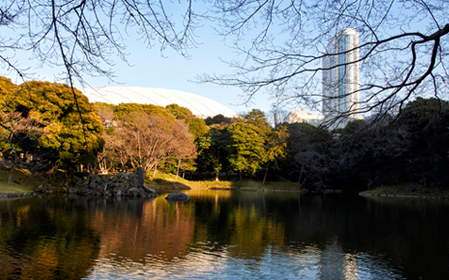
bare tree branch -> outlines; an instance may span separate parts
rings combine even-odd
[[[447,47],[449,26],[447,22],[448,4],[445,0],[415,1],[399,2],[392,0],[368,1],[364,0],[344,1],[270,1],[271,8],[267,8],[267,1],[225,1],[215,0],[214,4],[223,30],[222,34],[235,39],[235,51],[245,54],[245,59],[239,62],[228,62],[236,71],[230,74],[204,75],[198,77],[199,81],[243,88],[247,92],[248,103],[255,94],[265,93],[272,96],[277,107],[288,106],[293,107],[305,105],[320,111],[319,104],[326,98],[336,98],[321,95],[322,81],[317,74],[326,71],[359,63],[362,76],[359,89],[346,95],[358,93],[360,97],[358,104],[353,106],[346,112],[342,112],[338,117],[346,117],[355,113],[364,114],[381,110],[387,113],[398,110],[411,98],[417,95],[433,94],[448,95],[447,85],[448,75],[444,66],[448,59]],[[346,28],[353,28],[358,31],[360,44],[355,48],[341,52],[337,50],[330,53],[327,49],[327,44],[337,32]],[[358,50],[359,59],[324,67],[320,62],[326,57],[338,57]],[[444,87],[436,82],[434,76],[439,78]],[[270,21],[265,20],[267,13],[271,14]],[[242,35],[252,35],[250,39]]]

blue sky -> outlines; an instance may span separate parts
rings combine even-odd
[[[125,52],[130,54],[126,57],[129,63],[124,62],[117,56],[107,57],[116,64],[110,69],[116,76],[113,82],[104,77],[94,77],[84,76],[85,81],[92,87],[117,86],[135,86],[173,89],[197,94],[217,101],[229,107],[238,113],[244,113],[256,108],[268,113],[274,100],[270,100],[269,96],[258,93],[252,99],[250,105],[242,105],[246,101],[244,97],[245,93],[240,89],[235,87],[226,87],[210,84],[201,84],[195,83],[195,77],[204,74],[225,74],[234,72],[222,61],[242,61],[245,57],[238,57],[231,48],[225,46],[222,38],[215,33],[205,20],[204,25],[197,28],[195,34],[195,39],[198,43],[197,47],[189,50],[190,59],[187,59],[170,49],[165,50],[162,57],[158,44],[153,41],[154,47],[148,50],[145,42],[136,40],[136,36],[131,34],[133,30],[129,30],[130,36],[123,38],[128,48]],[[38,74],[35,79],[53,82],[62,82],[56,76],[65,69],[46,66],[39,68],[37,61],[30,59],[32,53],[17,54],[12,63],[18,62],[21,68],[30,68],[29,72]],[[383,37],[389,33],[396,34],[402,32],[398,28],[404,27],[404,30],[415,30],[418,25],[418,30],[424,28],[425,24],[418,18],[404,25],[400,24],[391,29],[383,30]],[[270,32],[276,39],[275,44],[282,44],[283,38],[282,28],[278,26],[273,26]],[[10,78],[17,84],[22,83],[13,72],[3,69],[2,74]],[[0,37],[17,37],[15,33],[7,34],[8,30],[6,26],[2,26]],[[243,41],[251,41],[252,33],[243,35]],[[172,7],[182,9],[175,0]],[[120,19],[117,19],[117,27],[124,28],[120,24]],[[406,12],[401,10],[398,14],[404,13],[410,19]],[[290,102],[286,105],[294,106],[294,102]],[[416,26],[408,29],[407,24]],[[283,109],[303,109],[291,107]],[[178,10],[172,10],[175,15]],[[258,29],[256,23],[253,29]],[[315,78],[320,79],[320,73]],[[304,109],[312,111],[309,107]],[[429,18],[424,18],[426,23]],[[372,76],[372,71],[367,73]],[[404,4],[400,3],[399,8]]]
[[[117,83],[111,83],[105,78],[88,78],[87,80],[91,86],[97,87],[106,86],[135,86],[174,89],[188,92],[200,95],[217,101],[229,107],[238,113],[246,112],[254,108],[267,112],[271,109],[271,103],[266,96],[260,95],[255,98],[250,106],[246,106],[242,104],[245,100],[242,96],[244,92],[238,88],[234,87],[226,87],[210,84],[199,83],[195,82],[197,76],[205,73],[209,74],[230,72],[232,70],[220,59],[229,60],[235,59],[235,55],[230,48],[226,47],[221,38],[213,35],[211,31],[206,26],[198,30],[199,37],[196,41],[201,42],[196,48],[189,50],[189,58],[184,57],[174,51],[168,49],[163,51],[164,58],[157,45],[151,49],[147,48],[144,42],[138,41],[131,39],[127,41],[128,47],[126,52],[129,54],[127,58],[129,65],[119,59],[115,59],[116,65],[111,69],[115,72]]]
[[[126,58],[128,63],[124,62],[117,56],[110,56],[115,65],[110,69],[115,73],[114,83],[103,77],[94,77],[84,76],[85,80],[93,87],[116,86],[137,86],[173,89],[197,94],[212,99],[229,107],[238,113],[244,113],[256,108],[268,113],[271,109],[271,102],[268,96],[259,94],[253,98],[251,104],[243,105],[245,98],[243,98],[244,93],[241,89],[234,87],[226,87],[210,84],[201,84],[194,82],[199,74],[218,74],[229,73],[233,70],[221,60],[230,61],[237,58],[231,48],[226,47],[221,37],[214,35],[214,31],[206,26],[196,29],[198,47],[189,50],[190,57],[186,58],[172,50],[166,49],[163,53],[163,57],[157,43],[152,49],[148,49],[145,43],[130,36],[125,38],[127,48],[125,52],[129,54]],[[48,66],[38,67],[38,62],[22,55],[15,58],[22,68],[30,67],[29,72],[35,73],[38,80],[54,82],[62,82],[57,79],[57,74],[65,70],[61,68],[52,68]],[[2,74],[12,79],[17,85],[23,82],[13,73]]]

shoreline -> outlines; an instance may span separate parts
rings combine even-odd
[[[191,188],[194,189],[215,190],[237,191],[254,192],[301,192],[305,193],[308,191],[303,190],[285,189],[250,189],[240,188],[242,189],[234,188],[224,188],[216,187],[212,187],[210,188]]]
[[[33,192],[29,193],[12,193],[4,194],[0,194],[0,198],[11,198],[26,197],[30,197],[35,195],[35,193]]]
[[[449,197],[447,196],[426,195],[417,195],[399,194],[373,194],[360,192],[359,195],[361,196],[365,196],[370,197],[368,196],[377,197],[386,197],[405,198],[415,198],[434,199],[449,199]]]

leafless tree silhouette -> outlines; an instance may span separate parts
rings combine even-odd
[[[213,1],[215,12],[221,25],[221,34],[234,40],[233,45],[238,52],[244,55],[244,60],[230,63],[237,71],[227,75],[205,75],[198,78],[202,81],[245,88],[249,100],[255,93],[264,92],[273,96],[278,104],[295,105],[302,104],[321,111],[322,91],[322,72],[347,64],[342,63],[326,68],[322,62],[324,57],[335,57],[343,53],[326,51],[327,45],[337,32],[346,28],[354,28],[359,32],[358,60],[349,63],[358,62],[361,70],[360,85],[357,91],[360,97],[358,105],[339,115],[342,117],[358,113],[376,112],[379,117],[401,109],[408,100],[416,96],[431,95],[443,97],[448,95],[448,62],[449,24],[448,20],[449,4],[448,0],[421,0],[401,1],[389,0],[369,1],[365,0],[343,1],[324,0],[320,1],[296,0],[283,1],[275,0],[244,0],[226,1]]]
[[[8,0],[0,2],[0,60],[5,67],[23,77],[29,73],[17,63],[16,57],[26,54],[32,59],[39,61],[43,64],[63,69],[59,78],[72,86],[75,79],[82,82],[85,74],[105,76],[113,78],[112,68],[116,56],[126,60],[126,39],[129,31],[136,32],[141,40],[152,48],[158,41],[161,49],[169,47],[186,56],[187,49],[195,44],[192,34],[195,27],[195,20],[197,16],[194,12],[192,0],[182,1],[175,3],[167,1],[112,0],[108,1],[92,0]],[[170,10],[175,8],[182,10],[174,16]]]
[[[85,88],[84,75],[103,76],[114,79],[113,70],[114,58],[118,57],[126,61],[126,39],[129,31],[137,32],[138,38],[146,43],[148,47],[152,47],[157,41],[162,50],[168,47],[177,51],[182,55],[187,55],[186,50],[195,44],[193,32],[197,15],[193,12],[193,0],[176,2],[157,0],[140,1],[136,0],[112,0],[108,1],[94,0],[6,0],[0,2],[0,63],[6,71],[13,71],[25,81],[35,78],[30,73],[30,68],[23,68],[18,63],[17,57],[25,56],[44,65],[58,69],[62,69],[57,79],[66,83],[72,88],[73,97],[78,110],[86,139],[85,123],[82,117],[74,87],[76,80]],[[182,11],[173,16],[170,10],[175,8]]]
[[[185,56],[188,48],[196,45],[193,30],[203,24],[219,24],[216,28],[221,35],[232,41],[236,51],[245,54],[243,60],[230,62],[236,71],[228,75],[209,75],[200,77],[200,81],[239,87],[246,89],[248,100],[258,92],[264,92],[273,96],[279,104],[304,104],[313,109],[319,109],[322,97],[321,84],[321,72],[327,69],[321,64],[324,56],[336,56],[340,53],[325,52],[326,45],[339,30],[352,27],[359,32],[359,60],[361,72],[359,92],[360,100],[356,109],[359,114],[372,111],[389,113],[400,108],[413,96],[429,94],[438,97],[446,96],[448,89],[448,60],[449,24],[447,20],[449,5],[448,0],[412,0],[408,1],[386,0],[371,1],[365,0],[344,1],[318,0],[185,0],[173,1],[151,0],[144,1],[134,0],[7,0],[0,3],[0,60],[4,67],[22,76],[28,73],[18,65],[16,58],[25,53],[44,64],[64,68],[61,79],[73,86],[73,79],[81,80],[85,74],[113,77],[112,67],[116,56],[126,59],[126,35],[137,30],[139,37],[150,47],[158,43],[162,50],[168,46]],[[351,109],[341,116],[354,114]]]

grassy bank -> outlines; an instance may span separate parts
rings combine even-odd
[[[16,170],[14,174],[13,179],[14,185],[8,185],[7,183],[9,172],[9,170],[1,169],[0,172],[0,194],[20,194],[29,193],[36,189],[42,182],[43,180],[34,176],[32,176],[21,170]]]
[[[191,181],[183,179],[172,174],[165,174],[159,171],[155,178],[148,178],[144,181],[146,186],[156,189],[176,190],[199,189],[217,189],[230,190],[253,191],[272,191],[276,190],[283,191],[306,191],[299,188],[296,182],[267,182],[263,185],[261,182],[251,181]],[[4,169],[0,169],[0,194],[20,194],[29,193],[37,189],[37,187],[43,183],[44,179],[37,176],[33,176],[21,170],[16,170],[13,177],[14,185],[8,185],[7,182],[9,170]]]
[[[145,181],[146,185],[152,188],[159,189],[217,189],[230,190],[253,191],[284,190],[282,191],[305,191],[298,188],[297,183],[287,181],[277,182],[267,182],[264,184],[254,181],[189,181],[175,176],[171,174],[158,173],[155,178],[150,178]]]
[[[403,196],[424,197],[432,197],[445,198],[449,198],[449,191],[445,190],[442,190],[435,188],[424,187],[422,184],[416,183],[403,183],[405,184],[395,185],[381,186],[376,188],[372,190],[365,191],[360,193],[362,195],[366,195],[389,196]]]

